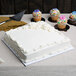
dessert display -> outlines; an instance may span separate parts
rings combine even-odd
[[[63,15],[61,15],[57,20],[57,24],[59,29],[65,29],[67,24],[67,18]]]
[[[74,25],[76,25],[76,11],[74,11],[70,14],[69,18],[68,23]]]
[[[63,34],[57,30],[53,29],[55,28],[53,27],[47,23],[42,21],[37,21],[39,22],[31,22],[25,25],[26,26],[19,27],[15,29],[12,29],[6,32],[4,37],[3,39],[6,44],[13,49],[13,50],[18,56],[21,60],[23,62],[27,64],[31,62],[33,63],[34,62],[38,60],[44,59],[57,54],[59,53],[66,52],[64,51],[72,49],[72,45],[71,44],[70,39]]]
[[[34,10],[32,14],[33,16],[34,21],[41,21],[42,16],[41,18],[42,14],[41,11],[39,9],[35,9],[37,10]]]
[[[18,21],[12,20],[10,21],[5,23],[1,25],[0,26],[0,31],[7,31],[11,29],[15,29],[16,28],[24,25],[27,24],[27,23],[23,21]],[[0,17],[0,24],[1,22],[11,19],[9,17]]]
[[[55,23],[60,15],[60,11],[56,8],[54,8],[50,10],[50,20],[55,21]]]
[[[4,61],[1,57],[0,59],[0,63],[3,63]]]

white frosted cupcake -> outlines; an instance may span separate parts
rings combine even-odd
[[[71,24],[75,24],[76,26],[76,11],[74,11],[70,14],[69,19]]]
[[[42,15],[41,11],[39,9],[35,9],[37,10],[34,10],[32,14],[33,14],[33,17],[34,21],[41,21],[41,17]]]
[[[57,21],[57,20],[60,15],[60,11],[56,8],[52,8],[54,9],[50,10],[50,16],[53,21]]]

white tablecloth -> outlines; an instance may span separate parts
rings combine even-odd
[[[55,70],[56,72],[55,76],[56,75],[57,76],[61,75],[62,76],[66,76],[68,75],[66,74],[70,74],[67,76],[71,76],[71,75],[73,76],[75,74],[76,74],[75,70],[76,71],[76,26],[74,26],[70,25],[70,28],[67,32],[61,31],[62,32],[68,37],[72,40],[71,41],[72,44],[75,48],[75,49],[62,54],[58,55],[54,57],[49,58],[45,60],[32,64],[26,67],[23,66],[23,65],[16,57],[7,47],[1,40],[3,37],[4,36],[4,32],[2,30],[0,33],[0,56],[3,60],[4,59],[5,62],[1,64],[0,65],[0,76],[2,75],[2,76],[6,74],[5,70],[7,71],[8,68],[8,73],[6,76],[10,76],[10,75],[14,76],[15,74],[17,75],[21,75],[21,70],[23,73],[23,75],[22,76],[25,74],[28,75],[34,74],[33,75],[37,74],[37,70],[39,74],[40,72],[42,76],[44,72],[45,73],[47,73],[45,74],[43,75],[46,76],[46,74],[48,74],[48,76],[49,76],[50,73],[52,76],[54,76]],[[28,23],[29,23],[32,17],[32,15],[30,14],[25,14],[22,19],[22,21],[24,21]],[[46,22],[47,22],[53,26],[57,23],[52,23],[48,21],[49,14],[43,14],[42,16],[45,18]],[[69,14],[63,14],[68,18],[69,18]],[[8,15],[2,15],[5,16],[10,16]],[[74,71],[74,74],[72,75],[71,72],[73,73]],[[9,71],[11,71],[11,75],[9,72]],[[59,67],[59,71],[58,69]],[[65,75],[64,73],[65,71]],[[25,71],[27,72],[24,72]],[[63,73],[60,73],[61,72]],[[19,74],[16,74],[17,73]]]

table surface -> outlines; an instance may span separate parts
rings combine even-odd
[[[67,32],[61,31],[59,31],[63,33],[72,40],[71,41],[72,44],[75,48],[75,49],[72,50],[62,54],[49,58],[36,63],[29,65],[30,66],[65,66],[72,65],[76,65],[76,35],[75,36],[76,32],[76,27],[68,24],[70,27],[70,28]],[[4,34],[4,33],[2,30],[0,33],[0,56],[3,60],[4,59],[5,62],[1,64],[0,63],[0,67],[10,67],[15,66],[20,67],[24,65],[16,58],[16,57],[9,49],[1,40],[3,38]],[[24,21],[28,23],[32,21],[29,20],[31,20],[32,16],[31,14],[25,14],[22,19],[22,21]],[[58,23],[52,23],[48,21],[49,14],[43,14],[42,17],[45,18],[46,22],[52,25],[53,26]],[[69,16],[69,14],[63,14],[68,18]],[[11,16],[9,15],[0,15],[3,16]]]

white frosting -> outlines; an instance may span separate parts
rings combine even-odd
[[[60,33],[56,32],[58,31],[55,31],[53,27],[52,27],[48,24],[44,22],[38,22],[36,23],[32,22],[22,27],[12,30],[11,30],[5,33],[9,34],[7,35],[9,36],[13,39],[12,40],[16,41],[21,48],[22,48],[24,52],[30,53],[34,51],[35,50],[39,49],[43,47],[46,47],[51,45],[52,46],[51,44],[64,42],[66,37],[61,35],[60,34]]]
[[[43,48],[44,49],[54,47],[51,49],[55,50],[59,48],[62,48],[66,46],[69,44],[70,40],[60,32],[54,29],[52,26],[45,22],[41,21],[38,22],[32,22],[27,24],[27,25],[20,27],[16,29],[13,29],[7,32],[6,31],[6,36],[4,38],[7,43],[16,50],[19,49],[19,51],[22,51],[23,55],[24,53],[26,57],[30,60],[30,58],[33,58],[31,57],[35,58],[36,55],[37,57],[37,53],[39,57],[38,51],[39,53],[40,51],[40,55],[43,54],[44,52]],[[46,50],[44,55],[47,54],[47,52],[47,51]],[[52,52],[50,51],[48,51],[48,53],[50,53]],[[35,56],[33,55],[35,52]],[[42,53],[41,52],[42,49]],[[67,42],[67,45],[66,44]]]
[[[4,61],[4,60],[0,58],[0,63],[3,63]]]

